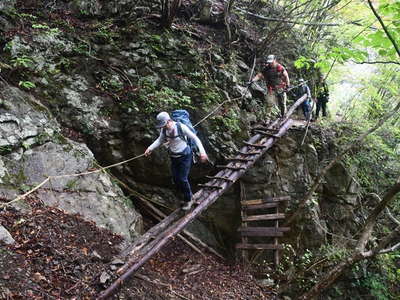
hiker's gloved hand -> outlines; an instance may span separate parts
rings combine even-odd
[[[204,163],[208,161],[208,157],[207,154],[200,154],[199,158],[200,160],[200,162]]]
[[[152,152],[149,148],[147,148],[144,153],[145,156],[149,156]]]
[[[255,81],[251,80],[246,83],[247,87],[251,87],[251,86],[254,82]]]

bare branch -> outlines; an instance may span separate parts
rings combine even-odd
[[[317,189],[321,183],[324,178],[324,175],[339,161],[344,157],[344,155],[357,146],[370,134],[375,131],[379,128],[389,119],[397,113],[400,109],[400,100],[394,109],[381,118],[374,127],[371,128],[357,138],[354,142],[350,144],[329,163],[321,172],[318,177],[316,181],[309,190],[305,197],[299,204],[299,206],[295,213],[287,219],[285,226],[292,223],[302,212],[302,210],[305,206],[308,200],[311,199],[314,193]]]
[[[390,33],[387,29],[381,18],[377,13],[371,2],[371,0],[368,0],[368,3],[373,13],[381,25],[386,35],[389,39],[394,47],[399,57],[400,57],[400,50],[396,42]]]
[[[396,184],[391,187],[389,191],[386,192],[381,201],[370,214],[365,224],[364,229],[361,234],[358,242],[356,247],[360,252],[364,250],[365,246],[369,240],[374,226],[378,217],[381,213],[388,205],[400,191],[400,176],[397,180]]]
[[[391,220],[392,220],[395,224],[400,226],[400,220],[397,219],[393,216],[388,207],[386,207],[386,212]]]
[[[379,254],[384,254],[395,251],[400,248],[400,243],[399,243],[395,245],[390,248],[385,249],[380,251]]]
[[[286,19],[275,18],[265,17],[260,15],[254,14],[248,11],[242,9],[236,8],[238,10],[242,12],[260,19],[268,21],[278,22],[282,22],[292,24],[304,25],[317,26],[340,26],[343,24],[335,23],[315,23],[299,22],[293,21]]]
[[[362,62],[352,61],[353,63],[358,64],[396,64],[400,65],[400,62],[392,61],[366,61]]]

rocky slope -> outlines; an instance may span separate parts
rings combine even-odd
[[[243,84],[248,78],[252,62],[247,50],[234,49],[230,54],[221,42],[225,34],[216,27],[196,23],[178,22],[169,30],[160,30],[157,19],[143,18],[144,11],[157,11],[157,2],[148,2],[142,7],[134,1],[52,1],[22,3],[10,0],[2,3],[0,22],[3,26],[0,96],[0,197],[4,203],[35,187],[51,176],[49,181],[32,194],[38,201],[61,208],[68,212],[81,214],[84,219],[123,235],[129,241],[142,232],[142,218],[135,209],[137,198],[128,198],[113,179],[117,178],[158,205],[174,208],[178,200],[171,184],[166,153],[162,150],[155,152],[150,159],[137,159],[110,169],[111,173],[97,172],[79,176],[73,175],[87,172],[140,155],[157,135],[153,121],[155,114],[161,110],[184,108],[190,111],[194,121],[200,120],[221,103],[228,100],[219,110],[198,126],[199,134],[212,160],[219,164],[232,155],[250,134],[250,126],[258,119],[268,120],[276,117],[266,109],[262,99],[255,97],[251,100],[250,95]],[[294,128],[242,179],[245,199],[254,199],[266,196],[290,195],[292,200],[285,209],[293,212],[312,181],[319,176],[320,167],[334,156],[337,150],[334,142],[335,134],[312,125],[303,146],[304,125]],[[339,163],[329,174],[301,220],[292,229],[284,240],[290,247],[285,256],[291,263],[286,267],[290,269],[295,263],[294,256],[303,256],[311,248],[319,247],[329,238],[335,243],[344,242],[327,235],[327,227],[351,237],[354,210],[358,188],[349,171]],[[237,232],[240,222],[240,193],[238,183],[211,207],[201,220],[191,225],[190,229],[212,246],[231,257],[237,255],[233,247],[239,238]],[[206,174],[212,175],[217,171],[210,165],[198,166],[194,167],[192,179],[195,187]],[[12,205],[22,213],[31,210],[24,199]],[[297,76],[290,61],[286,61],[293,79]],[[12,235],[5,234],[4,240],[11,242]],[[44,13],[44,5],[48,5],[50,14]],[[260,96],[258,90],[252,90],[254,96]],[[279,55],[281,49],[270,49]]]

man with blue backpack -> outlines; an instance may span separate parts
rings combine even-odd
[[[145,151],[145,156],[149,156],[153,150],[166,142],[168,142],[169,153],[171,161],[171,169],[174,182],[179,190],[183,193],[183,210],[189,210],[193,204],[193,196],[188,178],[193,160],[193,149],[197,146],[199,153],[199,158],[201,162],[206,162],[208,158],[204,148],[200,140],[196,135],[189,118],[189,113],[184,110],[177,110],[172,112],[172,119],[167,112],[162,112],[157,115],[157,122],[156,127],[161,129],[160,135]]]

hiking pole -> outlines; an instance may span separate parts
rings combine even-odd
[[[304,83],[298,84],[294,86],[292,86],[285,91],[286,92],[288,92],[294,89],[299,87],[305,83],[306,83],[309,81],[307,80],[305,81],[304,82]]]
[[[256,55],[254,55],[253,64],[250,75],[247,86],[245,91],[242,95],[240,99],[241,101],[245,95],[246,95],[248,90],[252,83],[252,80],[255,68],[256,60]]]

